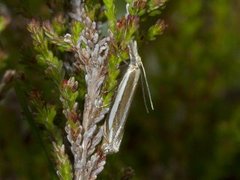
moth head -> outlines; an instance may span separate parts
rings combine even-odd
[[[139,55],[138,51],[137,42],[135,40],[133,41],[134,40],[130,41],[129,46],[128,45],[129,51],[130,63],[133,64],[140,66],[142,65],[141,57]]]

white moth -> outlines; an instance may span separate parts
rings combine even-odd
[[[104,135],[103,148],[106,153],[114,153],[118,152],[123,136],[124,132],[124,128],[126,120],[135,91],[142,71],[144,76],[148,92],[148,95],[150,100],[151,108],[154,109],[149,88],[146,77],[146,74],[142,63],[141,58],[138,53],[136,41],[131,41],[128,47],[129,49],[130,63],[118,87],[115,99],[108,117],[104,125]]]

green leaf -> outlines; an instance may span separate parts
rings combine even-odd
[[[114,0],[103,0],[106,9],[105,10],[106,17],[107,17],[110,29],[113,33],[115,32],[115,28],[117,20],[116,19],[115,5]]]
[[[155,40],[156,38],[156,36],[161,35],[163,32],[166,26],[164,22],[165,21],[159,20],[154,24],[154,25],[149,28],[147,36],[149,40]]]
[[[79,39],[81,33],[84,27],[84,26],[81,22],[77,21],[73,21],[71,25],[71,30],[73,43],[76,45]]]

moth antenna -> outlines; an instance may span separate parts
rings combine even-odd
[[[145,69],[141,60],[140,59],[139,63],[143,73],[143,75],[145,82],[147,90],[150,103],[152,111],[153,109],[154,111],[154,108],[151,94],[148,82],[146,74]]]
[[[148,114],[149,112],[149,111],[146,98],[146,94],[144,86],[144,80],[142,74],[140,75],[141,77],[141,84],[143,95],[144,102],[145,108],[147,112]]]

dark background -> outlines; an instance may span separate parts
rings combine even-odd
[[[202,179],[206,180],[223,179],[240,179],[240,34],[240,0],[180,0],[178,1],[169,1],[161,16],[168,26],[164,33],[153,42],[145,42],[140,45],[140,52],[146,69],[155,107],[155,111],[146,114],[140,85],[137,91],[126,126],[123,142],[119,153],[108,157],[106,167],[99,179],[116,179],[124,174],[130,176],[134,173],[133,179],[160,179],[164,180],[179,179]],[[23,114],[13,89],[11,87],[4,100],[0,100],[0,179],[53,179],[53,172],[49,167],[49,163],[44,152],[28,122]],[[53,11],[63,11],[67,9],[65,2],[57,1],[23,0],[5,0],[1,6],[3,14],[11,19],[10,23],[0,35],[0,49],[7,54],[7,58],[0,61],[0,74],[2,75],[5,69],[15,69],[31,75],[33,79],[42,75],[35,72],[30,33],[26,31],[26,26],[32,18],[40,20],[48,19]],[[117,7],[120,13],[124,6],[120,3]]]

